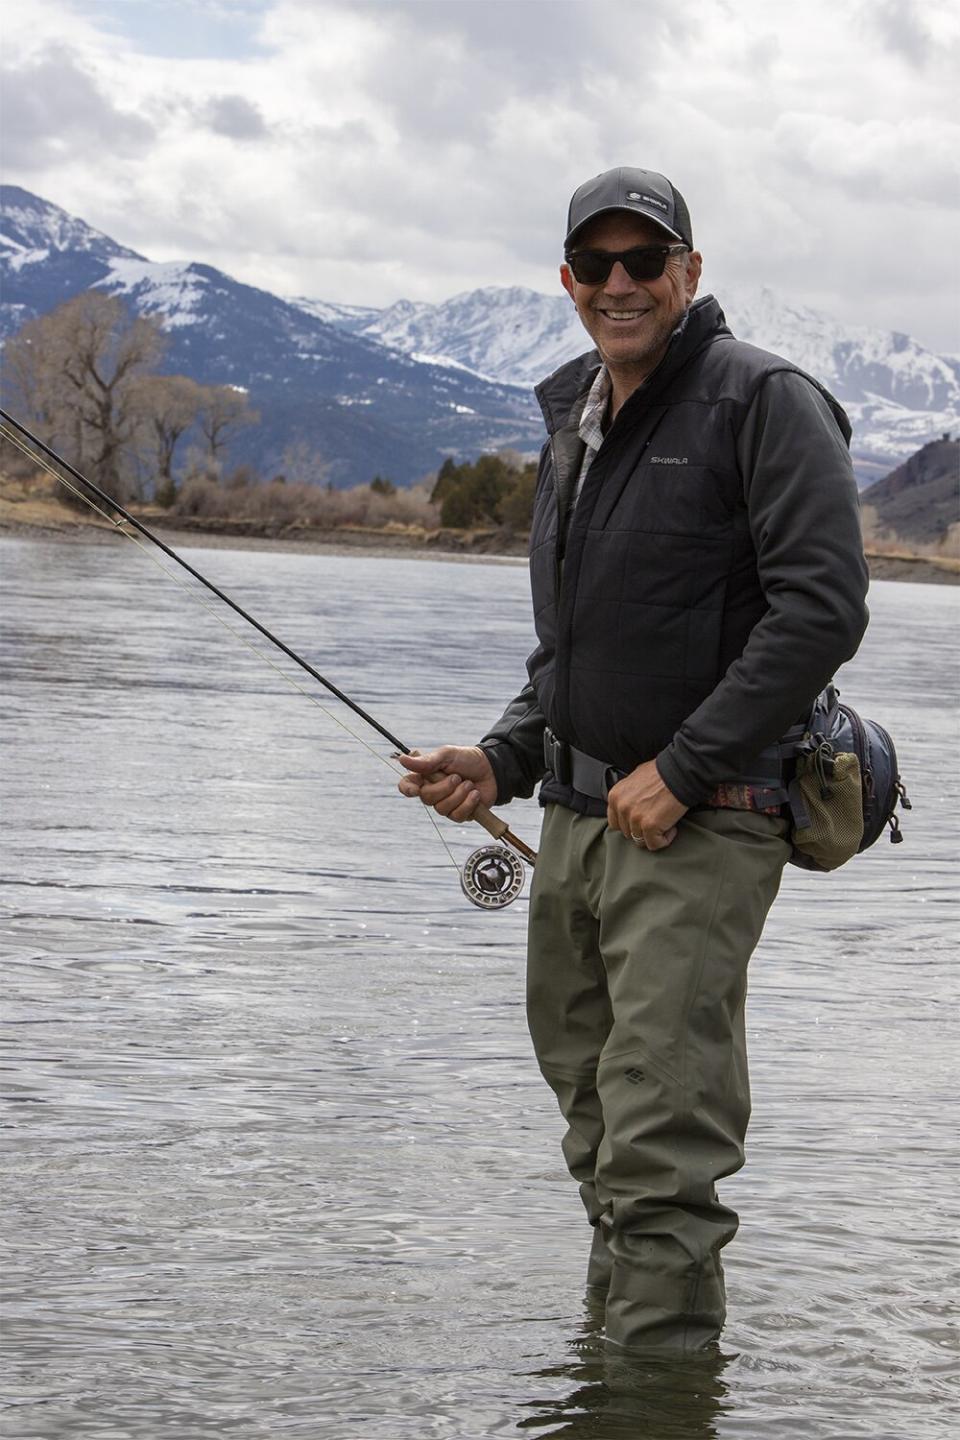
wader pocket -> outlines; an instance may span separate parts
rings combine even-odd
[[[863,791],[860,764],[856,754],[834,751],[828,741],[822,740],[815,748],[797,756],[795,777],[788,788],[794,825],[790,838],[795,849],[819,870],[830,871],[844,864],[858,852],[864,837]]]

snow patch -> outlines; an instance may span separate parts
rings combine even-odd
[[[125,294],[134,299],[139,313],[157,318],[165,330],[196,324],[202,318],[197,312],[204,301],[209,282],[190,264],[182,262],[159,263],[115,257],[109,262],[110,274],[97,283],[97,287],[118,295]]]
[[[409,353],[409,358],[418,363],[459,371],[493,384],[499,383],[496,377],[484,374],[477,370],[446,355],[438,354],[431,354],[420,351],[406,352],[400,351],[400,353]],[[395,345],[388,348],[399,349]]]
[[[320,300],[312,300],[305,297],[284,297],[288,304],[325,323],[354,332],[373,321],[380,312],[370,307],[337,304]]]
[[[0,234],[0,247],[5,248],[8,252],[4,258],[6,266],[9,270],[18,271],[29,265],[41,263],[49,259],[50,253],[49,248],[27,248],[6,234]]]

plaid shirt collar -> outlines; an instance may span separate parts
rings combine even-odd
[[[586,445],[571,505],[576,505],[588,470],[604,439],[603,423],[608,409],[612,385],[606,365],[602,364],[592,384],[585,401],[578,427],[578,434]]]
[[[590,461],[599,449],[604,438],[603,423],[607,411],[612,388],[611,381],[606,365],[602,364],[592,384],[583,408],[578,428],[579,435],[587,447],[586,464]]]

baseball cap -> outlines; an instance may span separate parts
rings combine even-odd
[[[581,230],[591,221],[601,215],[619,211],[638,214],[654,222],[693,250],[692,231],[689,213],[683,197],[667,178],[658,173],[629,167],[620,167],[603,173],[584,183],[575,191],[569,206],[565,249],[569,250]]]

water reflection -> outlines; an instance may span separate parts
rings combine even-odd
[[[611,1355],[603,1347],[600,1316],[588,1308],[581,1330],[569,1344],[577,1356],[568,1363],[533,1372],[538,1379],[570,1383],[571,1389],[548,1400],[530,1402],[522,1408],[530,1411],[519,1420],[517,1430],[568,1440],[661,1440],[718,1440],[717,1420],[729,1406],[729,1389],[723,1377],[731,1358],[721,1351],[680,1361],[663,1361]]]

